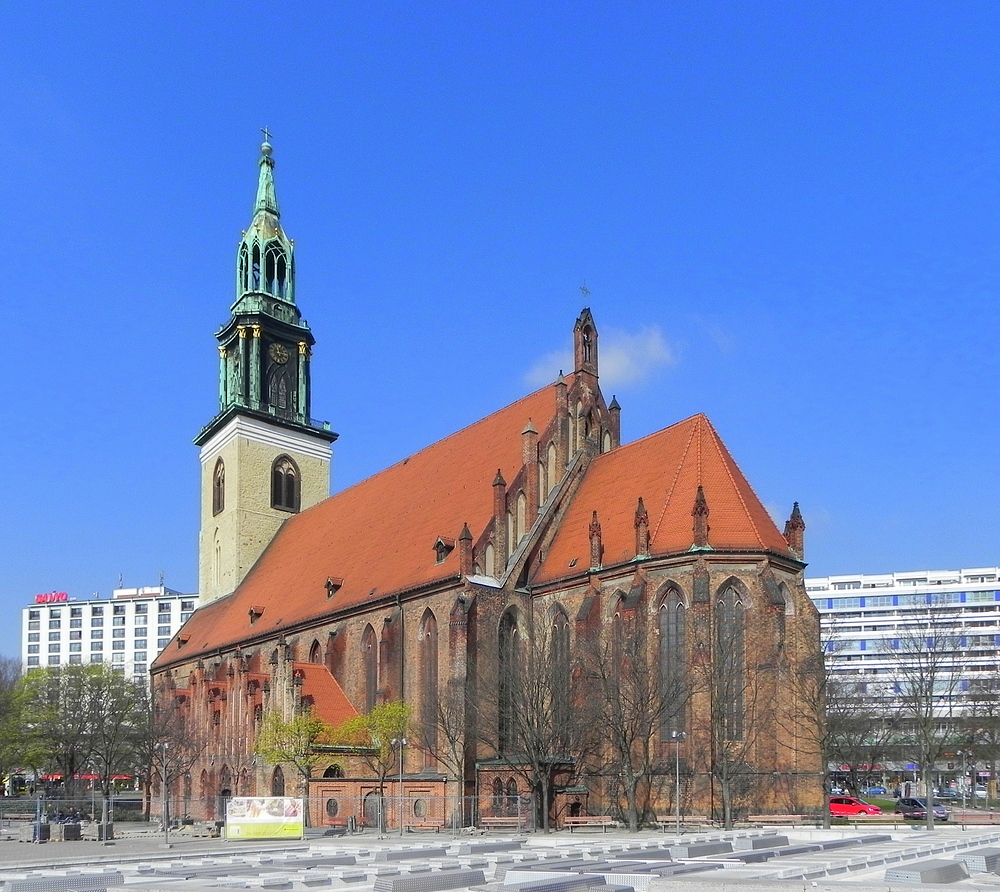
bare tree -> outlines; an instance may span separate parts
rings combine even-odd
[[[883,651],[894,663],[896,695],[898,699],[902,721],[916,748],[927,805],[926,822],[929,829],[934,827],[932,773],[935,763],[944,753],[958,727],[954,706],[954,695],[959,682],[959,675],[955,670],[955,661],[960,642],[955,636],[939,634],[930,608],[926,622],[884,643]]]
[[[164,678],[158,678],[144,702],[144,717],[145,731],[142,744],[141,762],[146,780],[145,784],[146,814],[148,820],[151,803],[152,778],[158,778],[164,803],[170,802],[170,794],[190,771],[207,746],[205,732],[188,722],[183,708],[172,687]],[[166,804],[163,819],[169,820]]]
[[[443,692],[423,715],[420,721],[413,723],[413,732],[419,745],[434,757],[455,781],[456,797],[454,814],[458,820],[462,819],[463,783],[467,758],[467,708],[465,686],[449,683]]]
[[[748,806],[757,787],[758,779],[754,761],[757,747],[765,730],[776,727],[773,685],[768,684],[759,668],[748,665],[746,649],[746,612],[739,590],[732,585],[719,594],[710,617],[700,616],[695,625],[695,645],[694,678],[698,690],[694,694],[702,703],[703,708],[692,710],[697,721],[693,731],[709,742],[704,757],[713,788],[712,800],[721,799],[721,818],[727,830],[732,828],[737,811]]]
[[[874,766],[885,760],[900,731],[900,717],[898,707],[888,682],[874,682],[861,675],[838,675],[829,677],[827,685],[826,708],[829,756],[847,768],[849,790],[855,795],[860,795],[862,775],[868,774]]]
[[[536,824],[548,832],[550,805],[556,772],[569,770],[580,763],[579,710],[572,708],[570,701],[570,672],[568,627],[557,616],[557,622],[546,625],[519,623],[510,610],[500,620],[497,662],[483,667],[478,679],[482,690],[495,690],[499,693],[494,703],[479,697],[473,704],[477,736],[485,750],[524,780],[533,797]]]
[[[684,708],[688,696],[683,671],[668,671],[686,660],[683,653],[659,653],[669,649],[668,628],[650,642],[650,620],[643,605],[632,609],[621,608],[616,612],[609,637],[592,636],[583,647],[586,674],[596,700],[595,722],[589,726],[600,729],[606,755],[620,778],[625,799],[625,814],[630,831],[636,832],[649,808],[654,779],[661,772],[660,745],[665,733],[680,731],[684,726]],[[669,605],[664,608],[668,623],[683,621],[682,611],[672,618]]]

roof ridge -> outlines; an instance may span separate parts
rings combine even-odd
[[[712,439],[730,481],[739,499],[745,515],[761,547],[766,548],[764,540],[743,495],[730,467],[730,462],[735,465],[746,485],[751,488],[749,482],[727,449],[723,452],[723,445],[720,437],[707,417],[705,420],[712,435]]]
[[[361,485],[376,479],[401,466],[405,465],[411,460],[427,452],[441,444],[482,424],[513,407],[542,393],[554,385],[549,384],[536,390],[443,437],[402,458],[369,476],[356,481],[343,489],[331,494],[331,499],[348,492]],[[320,505],[330,499],[316,503]]]
[[[650,542],[655,542],[657,533],[673,496],[673,492],[681,471],[684,466],[691,443],[697,429],[697,423],[692,428],[680,459],[674,471],[673,478],[667,490],[666,498],[655,526],[650,537]],[[680,424],[696,421],[700,417],[704,417],[700,412],[670,427],[675,427]],[[698,470],[699,480],[701,469],[699,464]]]

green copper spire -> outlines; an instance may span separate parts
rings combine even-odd
[[[294,305],[294,245],[281,228],[273,174],[275,163],[265,127],[265,141],[261,146],[258,183],[253,217],[249,229],[243,233],[238,253],[237,264],[236,303],[233,310],[253,311],[262,310],[286,321],[295,321],[289,315],[288,304]]]
[[[280,216],[276,198],[273,177],[274,161],[272,157],[272,147],[267,140],[268,133],[264,127],[265,140],[261,146],[261,158],[259,162],[259,176],[257,193],[254,211],[255,216],[262,212],[273,214],[276,218]]]

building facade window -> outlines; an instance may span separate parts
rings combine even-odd
[[[552,692],[554,711],[554,721],[556,729],[568,729],[570,721],[570,637],[568,617],[560,608],[554,616],[551,631],[552,671]],[[568,742],[564,738],[561,742],[565,745]]]
[[[300,504],[300,482],[298,469],[294,462],[287,456],[279,456],[272,465],[271,484],[271,504],[273,508],[285,511],[298,512]]]
[[[375,705],[377,693],[377,639],[373,628],[370,624],[365,627],[361,642],[362,655],[363,699],[366,712],[370,712]]]
[[[439,698],[438,645],[438,630],[436,618],[431,610],[427,609],[422,619],[419,634],[420,705],[420,715],[426,747],[425,752],[425,767],[433,767],[436,761],[432,754],[437,749],[438,707]]]
[[[212,501],[213,515],[218,515],[224,510],[225,504],[225,468],[223,460],[219,458],[216,463],[213,474],[212,497]]]
[[[741,596],[735,586],[729,585],[723,591],[716,605],[716,652],[714,658],[714,671],[716,682],[716,696],[723,707],[721,714],[722,726],[719,730],[724,740],[742,740],[744,732],[743,721],[745,694],[745,612]]]
[[[501,754],[513,751],[517,741],[516,720],[516,712],[520,707],[519,701],[520,667],[519,638],[516,618],[512,611],[507,611],[501,619],[499,631],[499,673],[498,698],[498,741]]]
[[[669,741],[672,733],[683,731],[685,724],[684,704],[686,697],[686,618],[684,602],[679,592],[671,588],[663,599],[658,614],[659,648],[659,677],[662,699],[667,708],[663,710],[661,720],[661,740]]]

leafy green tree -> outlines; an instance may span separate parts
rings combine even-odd
[[[309,792],[308,783],[318,762],[324,757],[317,749],[318,745],[329,742],[333,729],[310,710],[295,715],[289,720],[285,720],[278,711],[271,710],[264,716],[255,744],[255,752],[269,764],[287,763],[293,766],[300,776],[303,795],[305,824],[310,827]]]
[[[107,824],[114,775],[136,773],[140,765],[146,729],[146,688],[143,682],[128,678],[124,674],[105,664],[98,664],[89,668],[89,700],[91,711],[90,747],[91,751],[90,768],[98,776],[102,794],[103,806],[102,824]]]
[[[337,745],[356,747],[360,758],[377,778],[379,801],[385,803],[384,791],[386,778],[394,770],[398,771],[402,752],[399,741],[406,739],[411,729],[412,708],[400,700],[376,705],[367,715],[357,716],[346,721],[334,730],[331,741]],[[383,807],[380,829],[384,829],[385,811]]]
[[[100,671],[100,665],[74,666],[32,669],[22,678],[18,694],[21,706],[22,727],[26,745],[31,749],[40,767],[62,774],[67,795],[75,795],[76,777],[90,762],[95,741],[93,715],[94,710],[95,678]]]

